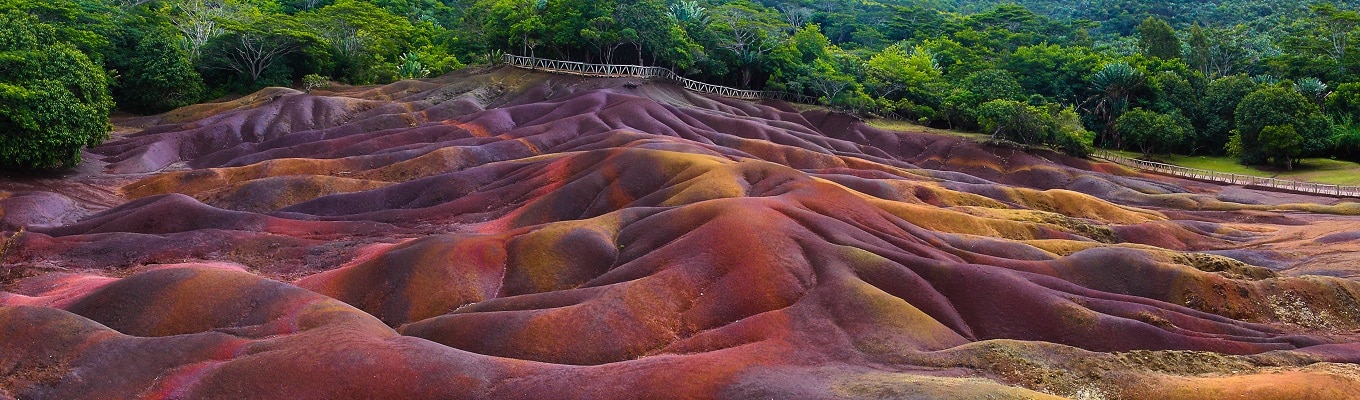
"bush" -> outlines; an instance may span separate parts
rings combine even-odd
[[[303,77],[302,83],[305,92],[309,93],[314,89],[330,86],[330,79],[329,77],[316,74],[310,74]]]
[[[1331,140],[1333,147],[1331,153],[1339,158],[1354,160],[1360,157],[1360,125],[1356,125],[1351,118],[1346,117],[1334,124]]]
[[[428,77],[432,73],[429,69],[425,67],[421,61],[420,54],[408,52],[399,56],[397,63],[397,74],[400,79],[416,79]]]
[[[1262,128],[1259,138],[1263,153],[1269,157],[1277,164],[1283,165],[1291,171],[1293,161],[1301,152],[1301,145],[1303,141],[1303,137],[1299,135],[1293,125],[1272,125]]]
[[[158,113],[197,103],[204,94],[205,90],[202,78],[194,68],[188,54],[180,45],[172,33],[161,31],[152,31],[143,36],[127,61],[122,80],[115,93],[120,108],[130,111],[144,113]]]
[[[1050,146],[1069,155],[1081,157],[1085,157],[1092,152],[1095,133],[1086,129],[1082,123],[1080,117],[1072,106],[1063,108],[1051,109],[1050,113],[1053,119],[1055,129],[1053,141]]]
[[[991,134],[993,140],[1008,140],[1023,144],[1035,145],[1047,142],[1046,137],[1053,125],[1052,118],[1045,113],[1025,103],[1012,100],[991,100],[979,106],[977,112],[979,123],[983,128],[985,132]]]
[[[1245,97],[1237,107],[1235,114],[1239,147],[1235,149],[1242,163],[1253,164],[1279,157],[1279,151],[1270,152],[1261,136],[1264,129],[1270,126],[1291,126],[1301,139],[1293,145],[1298,149],[1297,155],[1291,157],[1302,157],[1321,154],[1332,147],[1331,139],[1332,129],[1330,120],[1322,114],[1314,104],[1294,90],[1271,85],[1255,91]],[[1277,159],[1277,164],[1286,165],[1287,161]]]
[[[1013,100],[992,100],[978,107],[978,119],[986,131],[992,134],[992,140],[1005,140],[1027,145],[1043,145],[1074,156],[1087,156],[1091,151],[1094,134],[1083,127],[1076,111],[1071,107],[1061,107],[1054,105],[1033,106]]]
[[[1145,157],[1157,150],[1166,150],[1182,142],[1186,135],[1187,130],[1183,123],[1170,115],[1140,108],[1136,108],[1121,115],[1115,122],[1115,128],[1127,143],[1137,145]]]
[[[108,118],[114,103],[109,95],[107,78],[102,68],[71,44],[57,41],[54,28],[38,22],[31,16],[16,12],[0,15],[0,167],[12,169],[49,169],[80,164],[82,147],[97,145],[106,139],[111,128]]]

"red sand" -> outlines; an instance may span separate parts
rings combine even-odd
[[[700,96],[660,83],[629,90],[621,80],[587,80],[505,69],[463,72],[433,80],[310,95],[273,88],[233,102],[193,106],[161,116],[115,122],[146,127],[91,150],[89,167],[63,178],[0,180],[0,228],[7,237],[25,227],[0,262],[0,398],[755,398],[1036,398],[1051,395],[1096,398],[1203,398],[1205,393],[1262,398],[1360,393],[1360,311],[1356,261],[1358,203],[1296,196],[1297,202],[1239,201],[1276,198],[1269,193],[1145,175],[1045,151],[992,148],[954,137],[874,129],[847,115]],[[1280,379],[1317,391],[1286,391],[1267,383]]]

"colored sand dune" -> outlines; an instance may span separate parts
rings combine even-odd
[[[0,398],[45,399],[98,398],[1018,398],[1355,398],[1360,391],[1360,233],[1360,204],[1159,177],[1049,152],[991,147],[954,137],[875,129],[843,114],[695,95],[672,86],[625,79],[581,79],[504,68],[311,95],[276,87],[233,101],[188,107],[160,116],[115,121],[132,128],[92,152],[85,167],[63,177],[0,180],[0,231],[12,238],[0,280]]]

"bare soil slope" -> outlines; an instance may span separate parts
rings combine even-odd
[[[1149,175],[1044,151],[988,147],[961,138],[874,129],[847,115],[701,96],[671,86],[624,79],[582,79],[508,69],[462,71],[438,79],[304,93],[278,87],[228,102],[196,105],[158,116],[115,121],[128,129],[87,156],[88,165],[65,176],[0,179],[0,233],[12,239],[0,278],[0,398],[45,399],[100,398],[983,398],[1352,398],[1360,396],[1360,240],[1360,203],[1218,186]]]

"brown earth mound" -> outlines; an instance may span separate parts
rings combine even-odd
[[[875,129],[845,114],[701,96],[665,84],[624,85],[634,80],[582,79],[499,68],[465,71],[432,80],[306,94],[276,87],[234,101],[188,107],[161,116],[115,121],[142,127],[91,151],[89,166],[62,177],[1,180],[0,191],[0,398],[782,398],[1360,398],[1360,268],[1355,267],[1360,203],[1299,196],[1280,202],[1266,192],[1153,176],[1046,151],[987,147],[961,138]]]

